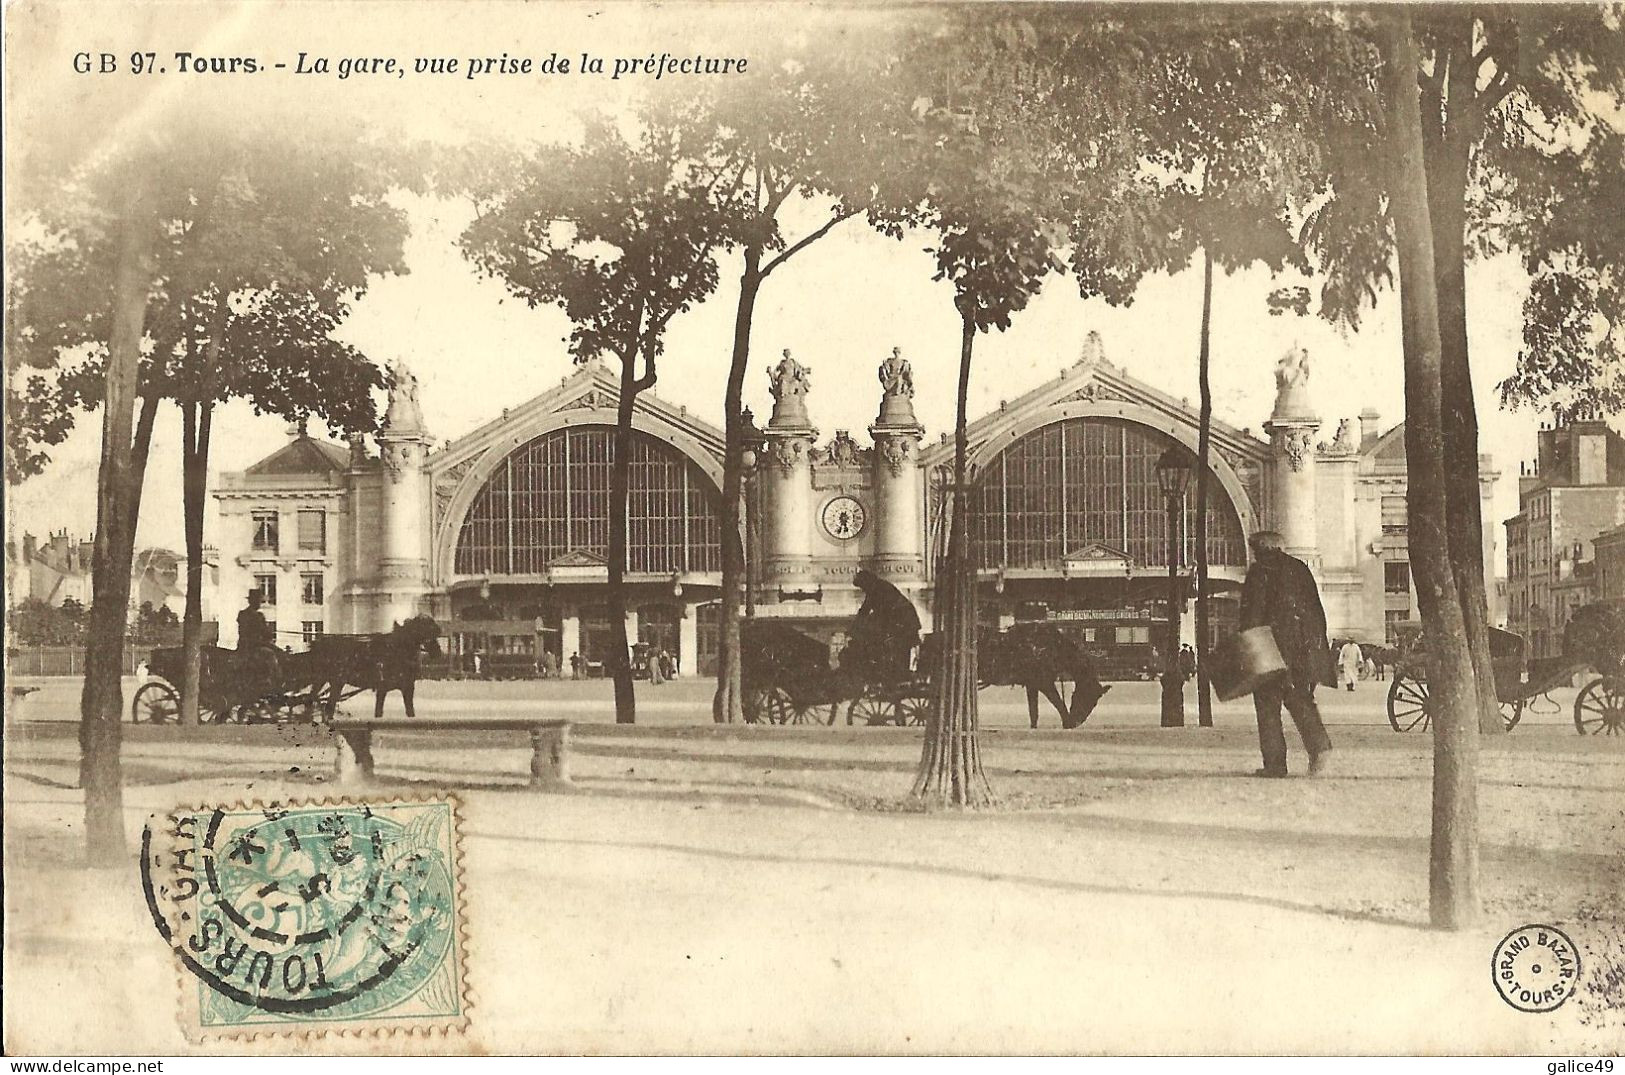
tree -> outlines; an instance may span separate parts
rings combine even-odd
[[[717,688],[713,703],[714,720],[733,723],[741,717],[740,612],[744,570],[740,512],[746,432],[742,400],[756,304],[769,275],[869,205],[872,183],[883,162],[886,92],[870,92],[884,65],[873,50],[850,53],[808,48],[781,56],[744,92],[717,96],[705,117],[715,132],[702,151],[710,165],[738,178],[722,191],[725,207],[742,213],[737,225],[742,264],[725,400],[725,444],[722,501],[722,577],[719,624]],[[793,240],[785,234],[780,218],[788,208],[806,208],[809,202],[819,203],[820,215]]]
[[[159,285],[150,300],[138,389],[147,430],[158,401],[172,400],[181,410],[183,499],[188,568],[180,720],[196,724],[201,660],[204,508],[213,408],[230,397],[246,397],[257,410],[301,422],[310,414],[345,432],[369,430],[376,424],[371,391],[384,383],[380,370],[359,353],[331,336],[376,273],[404,272],[401,249],[407,229],[405,214],[387,200],[405,176],[401,155],[379,151],[359,130],[336,124],[306,126],[297,144],[265,139],[261,132],[224,125],[200,125],[187,138],[192,167],[167,179],[152,205],[163,235],[153,253]],[[101,357],[107,353],[107,318],[95,310],[56,320],[50,333],[37,333],[30,354],[46,349],[87,355],[87,360],[61,379],[54,399],[89,408],[102,400]],[[55,283],[96,256],[95,245],[53,235],[51,244],[33,262],[58,268]]]
[[[1476,782],[1478,727],[1474,664],[1463,614],[1460,582],[1450,553],[1445,438],[1447,401],[1440,325],[1439,292],[1419,98],[1415,86],[1421,74],[1410,14],[1403,9],[1384,15],[1384,79],[1388,110],[1386,140],[1391,218],[1398,257],[1405,377],[1410,556],[1429,645],[1429,682],[1434,739],[1432,834],[1430,854],[1430,915],[1435,926],[1461,928],[1475,921],[1480,911]]]
[[[937,566],[933,631],[938,640],[935,695],[911,795],[929,806],[981,807],[995,799],[981,764],[978,707],[976,568],[971,551],[967,425],[968,393],[976,336],[990,329],[1005,330],[1050,274],[1066,268],[1058,253],[1068,243],[1064,212],[1043,134],[1055,116],[1038,109],[1046,82],[1053,86],[1056,67],[1032,55],[1039,37],[1031,21],[969,15],[960,24],[929,34],[911,58],[925,94],[911,96],[919,126],[902,144],[910,158],[907,174],[919,177],[924,189],[900,188],[907,194],[870,214],[884,232],[901,237],[907,224],[922,226],[934,234],[935,279],[951,283],[962,332],[956,399],[955,446],[946,554]]]
[[[1619,224],[1610,208],[1625,191],[1618,118],[1608,110],[1625,90],[1625,47],[1617,10],[1599,7],[1463,8],[1431,9],[1416,19],[1420,110],[1441,319],[1444,390],[1451,404],[1444,417],[1450,554],[1472,651],[1480,729],[1493,735],[1502,732],[1488,647],[1477,432],[1467,328],[1466,261],[1471,256],[1517,249],[1532,280],[1524,307],[1524,348],[1515,374],[1501,385],[1503,402],[1549,402],[1564,413],[1597,413],[1625,401],[1616,369],[1619,350],[1612,331],[1625,307],[1619,272]],[[1332,145],[1333,198],[1311,215],[1305,237],[1320,253],[1329,277],[1322,312],[1344,320],[1391,278],[1383,208],[1387,177],[1360,137]]]
[[[637,395],[654,385],[669,321],[713,293],[719,279],[715,255],[738,240],[737,222],[742,216],[728,194],[739,189],[737,175],[701,163],[695,117],[675,111],[645,114],[643,128],[629,140],[606,122],[591,122],[580,145],[553,147],[531,154],[514,185],[474,191],[478,214],[461,239],[466,256],[531,306],[558,305],[573,323],[568,349],[577,363],[609,354],[620,364],[620,385],[610,482],[608,561],[608,603],[617,723],[635,722],[635,702],[626,631],[625,569],[629,466]]]

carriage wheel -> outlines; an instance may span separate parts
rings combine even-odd
[[[131,718],[134,723],[164,724],[177,722],[179,713],[179,696],[167,683],[149,682],[138,689],[131,703]]]
[[[850,703],[847,720],[849,725],[860,720],[866,725],[871,726],[883,725],[896,723],[899,718],[899,706],[893,700],[866,692],[857,697]]]
[[[798,708],[785,690],[781,687],[770,688],[766,708],[767,718],[770,723],[781,725],[789,724],[797,718]]]
[[[1604,677],[1592,681],[1580,693],[1575,702],[1574,718],[1578,734],[1599,734],[1618,735],[1625,734],[1625,681]]]
[[[838,703],[827,704],[822,703],[811,705],[798,705],[794,707],[794,713],[790,722],[794,724],[833,725],[835,719]]]
[[[1387,707],[1390,724],[1397,732],[1408,732],[1419,728],[1426,730],[1430,722],[1428,687],[1426,681],[1402,673],[1396,675],[1388,692]]]
[[[934,697],[925,690],[911,693],[906,693],[901,697],[899,705],[900,710],[899,725],[922,726],[928,723],[935,704]]]
[[[1505,729],[1509,731],[1516,727],[1521,718],[1525,703],[1523,698],[1519,697],[1509,700],[1504,700],[1499,703],[1499,708]]]

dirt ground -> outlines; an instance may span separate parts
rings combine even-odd
[[[1625,995],[1605,975],[1625,964],[1625,740],[1576,736],[1563,708],[1542,709],[1484,748],[1481,770],[1483,924],[1458,935],[1425,929],[1431,739],[1387,728],[1378,683],[1321,696],[1336,747],[1330,776],[1257,781],[1257,741],[1246,705],[1221,706],[1215,728],[1158,729],[1155,687],[1121,684],[1082,731],[1060,732],[1053,711],[1033,733],[1019,694],[984,691],[985,757],[1001,809],[972,816],[907,811],[918,729],[719,727],[709,724],[708,683],[639,688],[640,724],[614,726],[607,684],[427,683],[418,710],[437,716],[532,712],[574,718],[573,794],[538,794],[523,787],[529,750],[520,735],[381,735],[375,749],[389,790],[450,789],[462,801],[474,1014],[473,1036],[416,1048],[572,1052],[1618,1052],[1625,1043]],[[135,871],[82,868],[71,682],[49,681],[8,726],[5,747],[7,1052],[188,1052],[174,1019],[176,971],[145,914]],[[138,728],[126,737],[127,825],[133,842],[149,812],[247,797],[281,801],[331,794],[332,741],[320,728]],[[1559,1012],[1534,1016],[1509,1009],[1490,986],[1490,949],[1510,929],[1534,921],[1560,925],[1573,935],[1596,978]]]

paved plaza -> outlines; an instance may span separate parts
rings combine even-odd
[[[471,979],[480,1047],[494,1051],[1174,1051],[1242,1047],[1272,1051],[1567,1052],[1619,1046],[1625,1010],[1584,996],[1550,1016],[1514,1013],[1489,988],[1490,949],[1510,928],[1536,921],[1563,925],[1580,944],[1625,959],[1617,896],[1625,887],[1625,743],[1575,735],[1566,710],[1533,713],[1510,736],[1485,743],[1480,791],[1486,916],[1480,928],[1449,935],[1425,929],[1431,739],[1387,727],[1378,683],[1321,695],[1336,749],[1331,776],[1261,781],[1249,706],[1220,705],[1216,729],[1158,729],[1155,684],[1118,684],[1083,730],[1063,733],[1053,712],[1031,733],[1019,692],[983,691],[984,756],[1002,808],[989,814],[919,816],[904,807],[921,733],[911,728],[716,727],[709,722],[709,681],[639,686],[639,725],[614,726],[609,683],[424,683],[418,698],[424,716],[541,713],[575,719],[574,794],[539,794],[524,787],[528,750],[523,737],[380,735],[377,766],[390,791],[453,790],[462,800]],[[333,742],[312,727],[127,728],[125,759],[129,870],[82,868],[74,718],[77,682],[47,680],[7,735],[8,1044],[45,1051],[185,1052],[189,1047],[170,1018],[176,971],[146,916],[135,871],[135,842],[148,813],[246,793],[272,801],[332,795]],[[28,1041],[30,1015],[98,991],[72,1043]],[[98,969],[112,959],[131,969],[107,996]],[[545,982],[542,1006],[527,1006],[527,984]]]

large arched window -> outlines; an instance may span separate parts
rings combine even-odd
[[[1074,418],[1047,425],[1020,438],[987,464],[977,479],[978,492],[971,501],[971,530],[977,563],[986,568],[1060,568],[1065,557],[1094,542],[1128,554],[1139,565],[1167,565],[1167,513],[1154,470],[1158,457],[1176,442],[1164,434],[1132,422],[1106,418]],[[1239,515],[1221,485],[1215,480],[1209,482],[1208,543],[1210,565],[1243,567],[1247,561]],[[1187,493],[1181,516],[1182,563],[1194,562],[1194,491]]]
[[[570,552],[583,552],[602,558],[607,555],[609,486],[614,430],[602,426],[559,429],[522,444],[500,464],[476,496],[461,526],[453,566],[457,574],[520,575],[542,573],[552,561]],[[714,485],[698,466],[673,446],[634,431],[630,464],[627,569],[630,573],[720,572],[720,526]]]

